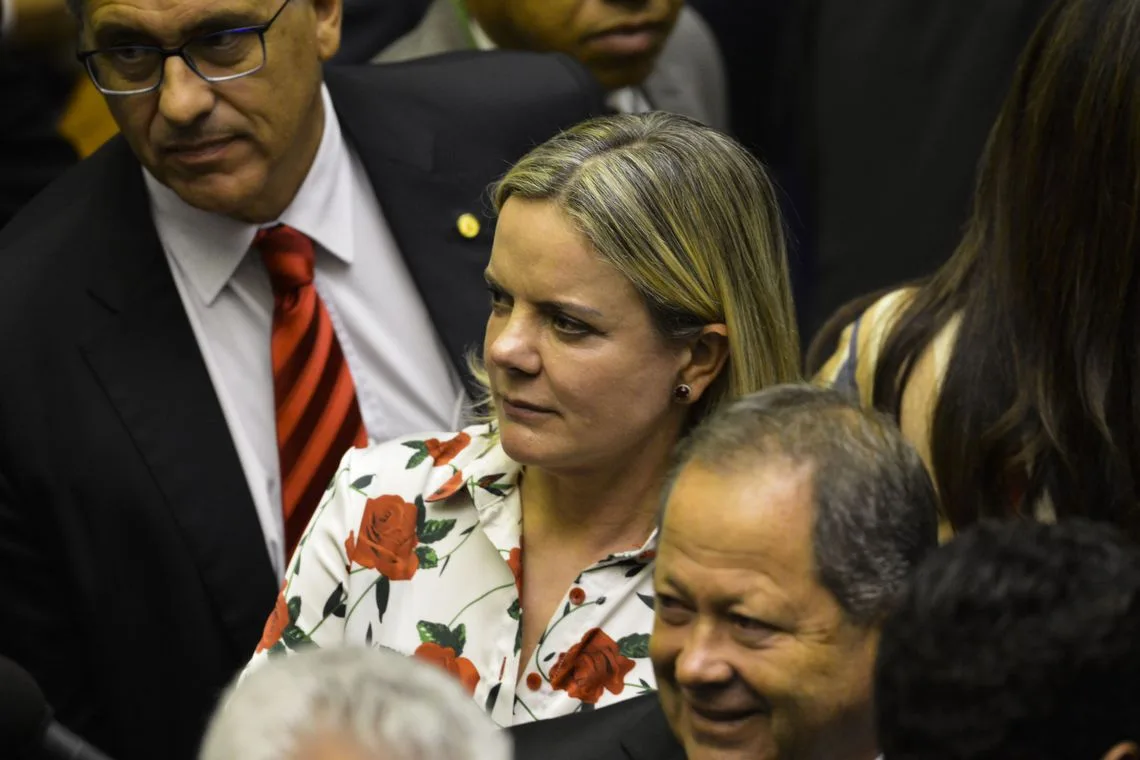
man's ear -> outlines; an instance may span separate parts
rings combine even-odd
[[[693,404],[700,398],[722,371],[729,355],[729,347],[726,324],[721,323],[704,325],[699,335],[689,339],[686,364],[681,369],[678,382],[688,385],[692,389],[686,401]]]
[[[321,62],[327,62],[335,55],[339,48],[341,39],[341,28],[343,16],[342,0],[312,0],[313,10],[315,16],[318,54]]]
[[[1126,741],[1117,744],[1105,755],[1102,760],[1140,760],[1140,747],[1134,742],[1130,741]]]

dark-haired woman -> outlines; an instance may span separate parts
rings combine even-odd
[[[1140,292],[1140,0],[1062,0],[1048,12],[1023,53],[1013,85],[992,132],[980,166],[972,217],[956,254],[929,282],[863,299],[835,315],[813,343],[807,366],[820,382],[851,388],[867,403],[893,414],[927,461],[939,487],[947,529],[959,529],[984,517],[1025,515],[1046,521],[1076,515],[1112,522],[1140,539]]]

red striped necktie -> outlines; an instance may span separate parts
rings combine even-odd
[[[259,231],[252,246],[261,253],[273,287],[272,361],[286,557],[291,555],[346,450],[354,446],[365,446],[367,439],[352,378],[327,310],[313,283],[315,256],[313,242],[304,234],[283,224]]]

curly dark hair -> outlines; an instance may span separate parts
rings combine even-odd
[[[909,589],[883,626],[875,685],[880,745],[887,760],[1097,760],[1119,743],[1140,739],[1140,551],[1112,526],[1076,518],[1050,526],[1026,520],[982,522],[930,556],[918,571]]]

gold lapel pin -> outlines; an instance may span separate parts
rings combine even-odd
[[[471,213],[464,213],[458,217],[456,224],[459,232],[461,236],[467,239],[473,239],[478,236],[481,229],[481,225],[477,217]]]

